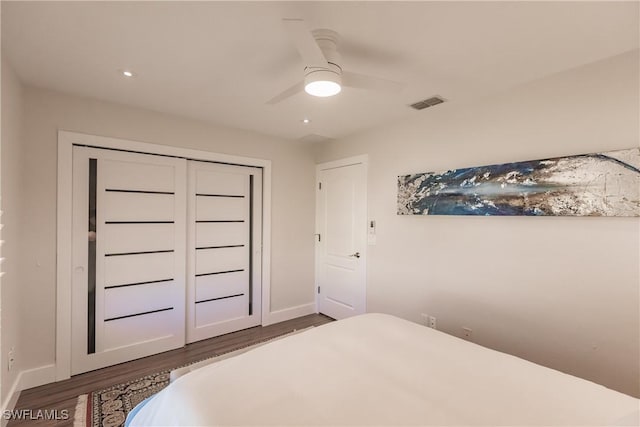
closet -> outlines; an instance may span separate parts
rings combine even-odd
[[[261,258],[252,256],[261,248],[262,180],[260,169],[194,161],[188,161],[188,203],[187,330],[187,342],[192,342],[261,324],[255,313],[260,311],[260,286]]]
[[[262,216],[262,168],[200,161],[184,158],[81,146],[73,146],[72,266],[71,303],[72,308],[71,343],[71,373],[76,374],[180,347],[185,344],[260,324],[261,290],[261,256]]]

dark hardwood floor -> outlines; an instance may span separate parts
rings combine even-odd
[[[25,421],[14,420],[9,422],[8,427],[15,427],[27,425],[48,426],[72,426],[75,407],[78,396],[160,371],[195,362],[282,335],[295,330],[324,324],[333,321],[328,317],[318,313],[264,327],[260,326],[189,344],[182,348],[86,373],[74,376],[70,379],[22,391],[15,410],[32,410],[34,414],[39,410],[57,410],[59,414],[64,410],[68,411],[69,419],[60,421],[45,420]]]

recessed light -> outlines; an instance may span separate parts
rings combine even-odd
[[[304,124],[308,124],[312,121],[310,119],[306,118],[305,118],[300,121]]]
[[[128,70],[123,70],[122,73],[125,77],[133,77],[134,75],[134,73]]]

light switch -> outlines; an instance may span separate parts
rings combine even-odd
[[[374,220],[369,220],[368,225],[368,236],[367,241],[368,239],[368,245],[375,245],[376,243],[376,221]]]

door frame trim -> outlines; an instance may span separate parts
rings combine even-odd
[[[364,201],[365,205],[365,224],[368,220],[369,215],[368,202],[368,166],[369,162],[367,153],[327,162],[316,164],[315,185],[316,200],[315,219],[315,239],[320,228],[318,221],[319,192],[320,172],[326,170],[355,165],[360,164],[363,166],[365,177],[364,183],[365,187]],[[315,310],[319,314],[319,295],[317,291],[319,284],[319,275],[320,253],[317,239],[315,240],[314,263],[314,291]],[[365,254],[364,259],[364,280],[365,284],[364,307],[365,313],[367,305],[367,285],[368,273],[367,269],[368,249],[368,245],[366,242],[363,250]],[[365,242],[367,241],[365,235]]]
[[[271,204],[272,164],[271,160],[229,155],[212,152],[109,137],[98,136],[63,130],[58,130],[57,186],[57,234],[56,287],[56,346],[55,381],[61,381],[71,377],[71,312],[72,246],[72,186],[73,146],[78,145],[137,152],[141,153],[179,157],[195,160],[259,167],[263,169],[262,267],[262,300],[261,321],[263,325],[271,323],[270,317],[271,237]]]

